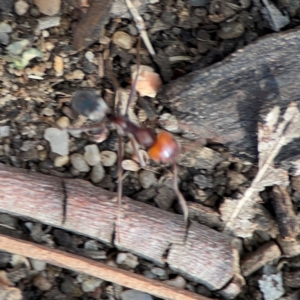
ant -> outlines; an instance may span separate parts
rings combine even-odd
[[[180,146],[173,136],[167,132],[162,132],[157,135],[151,130],[145,127],[139,127],[129,120],[128,114],[128,110],[135,93],[139,74],[140,60],[140,38],[138,40],[137,55],[136,75],[132,86],[124,115],[121,115],[118,110],[121,100],[118,101],[117,113],[110,113],[107,105],[103,99],[97,96],[94,92],[88,91],[80,91],[76,93],[71,102],[71,106],[76,112],[89,118],[90,120],[100,122],[106,117],[110,122],[116,126],[118,133],[118,188],[117,201],[118,205],[117,224],[117,228],[118,240],[120,240],[120,220],[121,210],[122,188],[122,152],[122,135],[127,135],[132,145],[134,153],[137,157],[142,168],[146,166],[144,161],[140,155],[136,145],[136,143],[147,150],[150,158],[155,162],[169,165],[173,163],[173,188],[176,194],[183,212],[184,220],[187,221],[188,215],[188,209],[184,198],[178,188],[177,175],[178,174],[176,160],[181,150]],[[76,129],[68,129],[68,131],[79,130],[87,130],[98,129],[97,125],[89,127],[83,127]],[[117,86],[116,79],[112,76],[115,87]]]

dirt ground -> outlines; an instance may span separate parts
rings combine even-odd
[[[83,28],[82,17],[91,9],[89,1],[63,1],[21,0],[16,1],[0,0],[0,163],[62,178],[78,178],[90,181],[97,186],[113,192],[117,192],[117,132],[107,120],[98,131],[71,133],[67,138],[59,136],[49,137],[46,129],[59,126],[76,128],[93,124],[88,118],[78,115],[71,107],[70,103],[73,96],[79,90],[94,90],[104,98],[110,109],[114,111],[115,87],[113,76],[122,88],[131,88],[131,66],[137,63],[137,48],[138,30],[122,1],[116,1],[106,23],[95,31],[91,45],[78,51],[73,44],[82,42],[75,32]],[[275,2],[252,0],[185,0],[140,1],[132,1],[138,7],[146,26],[150,41],[157,54],[164,59],[156,62],[142,43],[141,64],[152,67],[165,84],[196,70],[203,69],[225,59],[229,55],[266,35],[294,28],[300,24],[300,1],[279,0]],[[264,265],[245,276],[245,283],[234,297],[212,291],[203,285],[177,273],[168,266],[158,266],[153,262],[86,237],[31,221],[0,213],[0,233],[87,256],[93,258],[98,252],[97,260],[215,299],[299,299],[299,256],[288,258],[275,251],[273,258],[263,258]],[[160,299],[145,295],[126,296],[125,287],[40,262],[17,257],[12,254],[0,252],[0,268],[15,287],[22,291],[23,299]],[[225,198],[237,198],[244,193],[257,173],[258,167],[234,157],[221,145],[208,146],[211,161],[201,167],[179,165],[179,187],[187,201],[208,209],[218,216],[219,224],[197,218],[197,212],[190,210],[194,220],[221,231],[224,225],[219,210]],[[144,170],[133,160],[128,138],[125,137],[123,194],[133,199],[173,213],[181,213],[171,183],[172,168],[150,162]],[[176,134],[176,130],[168,128],[165,121],[172,118],[169,111],[156,98],[145,96],[139,98],[132,109],[130,118],[143,126],[159,131],[162,127]],[[242,257],[261,250],[266,243],[275,243],[276,231],[267,227],[274,218],[274,209],[269,202],[272,197],[270,189],[266,189],[259,194],[269,215],[264,228],[260,227],[249,237],[236,239],[238,251]],[[300,186],[299,176],[293,176],[287,188],[297,214]],[[61,146],[54,152],[50,141]],[[107,66],[107,60],[111,65],[111,71]],[[67,143],[68,151],[62,148]],[[273,280],[274,284],[263,284]],[[96,148],[86,148],[96,144]]]

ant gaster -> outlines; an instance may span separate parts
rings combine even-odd
[[[71,105],[76,112],[85,116],[94,121],[101,122],[106,115],[107,119],[116,126],[119,134],[118,139],[118,219],[117,226],[118,240],[120,240],[120,216],[122,192],[122,169],[121,165],[122,161],[122,134],[126,134],[129,138],[135,153],[142,167],[146,166],[136,147],[136,142],[141,146],[147,150],[149,155],[152,160],[158,163],[169,164],[173,164],[174,168],[173,188],[177,196],[184,215],[184,220],[187,221],[188,213],[188,209],[184,198],[178,188],[177,177],[177,169],[176,160],[180,152],[180,146],[173,136],[167,132],[162,132],[157,135],[151,130],[147,128],[138,126],[130,121],[127,114],[129,106],[134,94],[138,78],[139,63],[139,50],[137,53],[137,68],[136,77],[133,83],[126,109],[125,115],[115,114],[108,112],[108,106],[102,98],[97,96],[95,92],[89,91],[80,91],[76,93],[72,100]],[[96,125],[89,127],[82,127],[81,130],[86,130],[97,129]],[[75,129],[69,129],[70,132]]]

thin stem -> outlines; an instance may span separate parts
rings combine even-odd
[[[125,113],[125,117],[128,117],[128,110],[132,101],[133,98],[136,91],[136,87],[139,75],[140,63],[140,53],[141,41],[140,37],[138,37],[137,54],[136,74],[135,79],[130,92],[129,98],[127,102]]]
[[[134,20],[138,29],[146,47],[147,48],[149,53],[153,56],[155,55],[155,51],[153,48],[146,31],[146,27],[144,22],[142,18],[139,14],[137,9],[136,8],[133,4],[131,0],[125,0],[128,8],[133,17]]]

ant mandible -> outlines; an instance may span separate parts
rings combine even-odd
[[[145,163],[141,157],[136,146],[136,142],[148,151],[149,156],[154,162],[171,165],[172,163],[174,167],[173,184],[173,188],[176,194],[183,212],[184,220],[187,221],[188,215],[188,209],[184,198],[178,188],[177,177],[178,172],[177,169],[176,160],[180,152],[180,146],[173,136],[173,135],[167,132],[162,132],[157,135],[151,130],[147,128],[138,126],[129,120],[128,113],[128,109],[135,93],[137,83],[139,74],[140,58],[139,52],[140,46],[140,40],[138,38],[136,76],[132,86],[124,115],[122,115],[118,112],[118,108],[116,114],[108,112],[108,107],[104,100],[91,91],[80,91],[76,93],[71,102],[71,106],[77,113],[85,116],[94,121],[101,122],[105,117],[117,127],[118,133],[118,195],[117,199],[118,203],[118,211],[117,226],[118,240],[120,240],[120,218],[121,210],[122,188],[122,147],[122,135],[125,134],[129,137],[133,150],[137,157],[142,167],[145,167]],[[90,130],[98,128],[95,125],[90,127],[86,127],[78,128],[81,130]],[[79,130],[77,129],[68,129],[68,131]],[[116,81],[114,78],[113,82],[116,86]],[[117,101],[119,106],[121,101]]]

